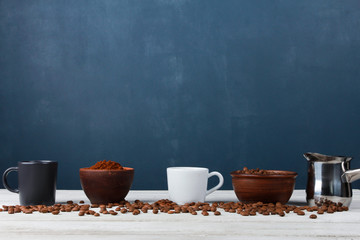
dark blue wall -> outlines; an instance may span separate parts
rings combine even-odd
[[[184,0],[100,1],[89,0],[55,1],[24,1],[0,0],[0,172],[19,161],[34,159],[53,159],[59,161],[58,188],[80,189],[78,168],[89,166],[102,159],[110,159],[136,169],[133,189],[166,189],[166,166],[203,166],[222,172],[225,177],[225,189],[231,189],[230,171],[244,167],[255,168],[293,170],[299,172],[296,188],[306,188],[307,161],[301,155],[307,151],[353,156],[352,167],[360,168],[360,6],[359,0],[273,1],[264,0],[188,1]]]

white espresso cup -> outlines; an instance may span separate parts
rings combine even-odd
[[[206,196],[218,189],[223,185],[224,181],[223,176],[218,172],[214,171],[209,174],[209,169],[205,168],[195,167],[168,167],[167,170],[167,176],[168,188],[170,199],[178,204],[182,204],[194,202],[204,202]],[[219,179],[219,184],[207,191],[208,179],[213,176],[217,176]]]

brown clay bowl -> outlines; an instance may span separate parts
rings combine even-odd
[[[103,204],[119,202],[124,200],[129,191],[132,184],[133,179],[134,175],[134,169],[132,168],[125,167],[121,170],[103,170],[84,168],[80,168],[80,177],[81,185],[86,195],[89,199],[92,204]]]
[[[238,173],[235,171],[230,173],[232,177],[232,182],[235,193],[239,201],[246,203],[262,202],[265,203],[274,203],[279,202],[283,204],[287,203],[291,196],[293,192],[295,185],[296,172],[289,171],[271,170],[266,170],[275,174],[262,175],[258,174],[250,174]]]

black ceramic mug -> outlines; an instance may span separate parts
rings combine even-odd
[[[57,165],[58,165],[56,161],[42,160],[38,160],[34,161],[26,161],[18,162],[18,167],[11,167],[6,170],[3,175],[3,183],[4,187],[10,191],[15,193],[19,193],[20,203],[22,205],[53,205],[55,202],[56,182],[57,176]],[[12,171],[18,171],[18,189],[13,189],[8,185],[7,176]]]

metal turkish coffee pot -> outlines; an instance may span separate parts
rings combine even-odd
[[[352,199],[352,193],[351,182],[360,179],[360,169],[350,170],[350,163],[351,157],[339,156],[329,156],[317,153],[305,153],[304,156],[308,161],[308,179],[306,192],[307,196],[307,201],[309,205],[313,206],[325,200],[329,200],[337,203],[340,202],[345,206],[349,206]]]

